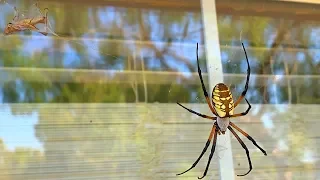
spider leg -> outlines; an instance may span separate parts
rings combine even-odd
[[[209,156],[208,162],[204,173],[202,177],[198,177],[198,179],[201,179],[205,177],[208,171],[210,164],[212,158],[215,150],[217,138],[217,134],[219,130],[216,128],[215,127],[215,132],[212,146],[210,155]],[[216,124],[216,122],[214,126],[219,126]]]
[[[267,156],[267,154],[265,150],[259,146],[253,138],[244,131],[237,126],[233,123],[230,121],[230,125],[246,137],[251,141],[252,141],[253,144],[258,148],[259,148],[262,153],[266,156]]]
[[[249,151],[245,144],[244,143],[232,128],[231,126],[228,126],[228,128],[236,138],[243,148],[245,149],[249,164],[249,171],[247,173],[240,175],[236,175],[239,176],[244,176],[248,174],[249,174],[252,169],[252,165],[249,153]]]
[[[206,88],[203,81],[201,70],[199,65],[198,50],[198,42],[197,44],[197,62],[198,74],[200,78],[201,83],[203,92],[206,99],[208,105],[213,114],[219,117],[220,117],[215,110],[212,105],[210,101],[210,99],[206,90]]]
[[[199,116],[203,118],[212,119],[210,120],[215,120],[218,118],[214,117],[213,117],[205,115],[202,114],[192,110],[184,106],[178,102],[177,103],[177,104],[185,109],[190,112]]]
[[[215,123],[212,128],[208,139],[203,150],[202,151],[202,152],[198,158],[193,164],[190,168],[185,171],[181,173],[177,174],[178,175],[176,176],[181,175],[189,171],[195,167],[202,157],[206,151],[209,145],[210,145],[210,141],[211,141],[213,136],[214,136],[214,140],[215,139],[213,143],[215,144],[216,139],[217,135],[217,131]]]
[[[250,111],[251,107],[251,106],[247,99],[245,98],[246,101],[249,106],[247,110],[244,112],[237,114],[230,115],[229,117],[235,117],[244,116]]]
[[[241,95],[237,100],[234,105],[234,109],[236,107],[245,96],[248,89],[249,80],[250,76],[250,67],[247,55],[247,53],[243,44],[242,42],[242,46],[244,50],[245,54],[248,67],[247,72],[247,77],[246,81],[245,88]]]

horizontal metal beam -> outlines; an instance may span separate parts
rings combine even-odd
[[[239,16],[260,16],[278,18],[285,18],[298,20],[302,21],[306,20],[310,20],[319,21],[320,13],[320,3],[315,3],[300,1],[299,3],[295,2],[284,1],[256,0],[216,0],[216,4],[217,14],[221,15],[225,14]],[[130,0],[132,1],[124,0],[93,0],[89,1],[83,0],[71,0],[67,1],[55,0],[44,0],[41,4],[45,4],[45,1],[50,2],[62,3],[71,4],[78,4],[89,6],[110,6],[130,8],[153,9],[162,9],[168,11],[190,11],[201,12],[201,6],[200,1],[188,0],[166,0],[162,1],[152,0]]]
[[[277,0],[280,1],[290,2],[305,3],[316,4],[320,4],[320,1],[318,0]]]
[[[120,7],[131,8],[152,9],[163,9],[170,10],[174,9],[176,11],[200,11],[200,1],[190,0],[167,0],[163,1],[149,0],[130,0],[132,1],[124,0],[92,0],[88,1],[84,0],[70,0],[66,1],[56,0],[45,0],[43,1],[50,2],[62,3],[71,4],[79,4],[89,6],[109,6]]]
[[[17,49],[17,45],[12,42],[18,39],[25,41],[47,41],[49,37],[51,41],[56,41],[61,44],[64,40],[78,46],[84,42],[91,44],[98,42],[103,46],[104,43],[111,47],[118,47],[105,50],[115,56],[128,56],[134,52],[127,50],[131,47],[140,47],[153,49],[151,48],[156,47],[164,47],[168,45],[168,42],[154,41],[126,40],[116,39],[99,39],[91,38],[69,37],[57,37],[53,35],[48,37],[40,35],[39,36],[35,35],[18,35],[14,34],[8,36],[0,35],[0,39],[3,41],[0,44],[0,50],[12,50]],[[182,43],[178,42],[171,42],[169,46],[170,46],[170,51],[180,54],[183,54],[183,52],[190,52],[195,51],[196,47],[196,43],[190,43],[186,42]],[[316,48],[302,48],[282,47],[280,52],[307,52],[312,53],[320,51],[320,49]],[[263,47],[251,46],[247,46],[246,49],[249,52],[263,52],[270,51],[271,48]],[[242,46],[232,46],[220,45],[221,51],[240,50],[242,51]],[[59,49],[53,49],[49,52],[67,52],[63,47]],[[200,44],[199,46],[199,50],[202,51],[204,50],[204,46]],[[98,48],[90,48],[98,51]],[[105,52],[101,52],[102,55]],[[85,47],[84,45],[81,46]]]
[[[60,82],[97,83],[130,83],[134,82],[139,83],[144,83],[142,73],[145,73],[145,80],[147,84],[178,84],[199,85],[199,78],[197,73],[172,72],[150,71],[127,71],[105,70],[77,69],[68,69],[46,68],[22,68],[0,67],[0,76],[5,78],[0,78],[0,82],[11,82],[20,79],[28,82]],[[287,80],[291,81],[291,85],[300,85],[305,84],[305,80],[310,79],[316,83],[320,80],[320,75],[257,75],[253,74],[251,77],[251,83],[255,78],[255,86],[264,86],[273,82],[281,86],[287,86]],[[236,84],[243,81],[246,77],[246,74],[224,74],[223,77],[225,83],[230,84]],[[208,77],[207,73],[203,73],[205,83],[208,83]]]

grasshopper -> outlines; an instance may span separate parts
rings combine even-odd
[[[63,38],[63,37],[57,34],[52,30],[51,31],[51,26],[49,21],[48,18],[48,13],[49,9],[47,8],[44,9],[44,13],[41,12],[39,6],[38,8],[38,3],[33,4],[35,5],[40,14],[40,16],[34,17],[36,16],[30,17],[26,17],[20,18],[20,12],[16,9],[18,8],[14,7],[15,13],[15,15],[12,21],[13,22],[8,23],[4,30],[4,34],[7,35],[13,34],[17,32],[25,31],[26,30],[38,32],[46,36],[50,33],[49,32],[53,35],[57,37]],[[44,24],[44,31],[41,31],[35,26],[39,24]],[[83,46],[85,45],[79,42],[73,42],[75,43]],[[109,54],[105,54],[111,56],[117,59],[118,57]],[[92,47],[89,47],[91,49],[96,50],[98,50]]]
[[[40,10],[39,11],[42,16],[38,17],[26,18],[20,20],[20,14],[16,7],[14,7],[15,13],[15,15],[12,21],[13,22],[8,23],[4,30],[4,34],[7,35],[9,35],[18,32],[27,30],[34,31],[38,32],[46,36],[48,35],[48,31],[47,33],[48,27],[48,8],[45,8],[44,11],[44,15],[42,14]],[[45,31],[43,32],[39,30],[36,26],[38,24],[44,24],[45,26]],[[38,8],[37,2],[35,5]]]

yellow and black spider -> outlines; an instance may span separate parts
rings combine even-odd
[[[266,151],[261,148],[255,141],[255,140],[244,131],[237,126],[231,122],[229,118],[244,116],[248,113],[251,108],[251,105],[245,97],[246,93],[248,89],[248,85],[250,76],[250,67],[246,51],[244,47],[243,42],[242,44],[245,54],[248,67],[247,72],[247,77],[244,91],[234,104],[233,100],[232,95],[228,86],[222,83],[217,84],[213,89],[212,94],[212,105],[209,97],[202,79],[201,70],[199,66],[198,51],[198,42],[197,45],[197,60],[198,72],[200,79],[204,95],[206,99],[208,105],[211,111],[216,117],[201,114],[190,109],[182,105],[178,101],[177,104],[190,112],[195,114],[201,117],[213,120],[213,126],[210,133],[209,137],[202,152],[197,160],[193,164],[190,168],[183,172],[176,175],[181,175],[189,171],[195,167],[202,157],[206,151],[213,137],[213,143],[211,151],[205,171],[202,177],[197,179],[201,179],[206,176],[209,166],[215,150],[217,135],[224,134],[228,128],[236,138],[243,148],[245,149],[249,164],[249,171],[246,173],[238,176],[244,176],[248,174],[252,169],[252,165],[248,149],[244,143],[236,133],[233,128],[234,128],[246,137],[258,148],[266,155],[267,155]],[[234,114],[234,110],[243,98],[245,99],[249,107],[246,111],[238,114]]]

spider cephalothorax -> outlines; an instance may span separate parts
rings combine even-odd
[[[241,95],[236,102],[233,102],[233,98],[228,86],[222,83],[217,84],[213,89],[212,94],[211,102],[202,79],[201,70],[199,65],[198,54],[198,43],[197,46],[197,58],[198,72],[204,95],[206,99],[208,105],[211,111],[216,117],[214,117],[198,113],[184,106],[177,102],[177,104],[192,113],[204,118],[210,119],[214,121],[209,137],[203,150],[199,157],[188,170],[178,174],[177,175],[183,174],[194,168],[200,160],[206,151],[212,139],[213,139],[213,143],[211,151],[207,165],[204,173],[202,177],[197,179],[201,179],[206,176],[215,148],[217,139],[217,135],[224,134],[228,128],[236,138],[243,148],[245,149],[249,164],[249,170],[247,173],[237,176],[244,176],[248,174],[252,169],[252,165],[249,153],[249,151],[246,146],[240,138],[236,133],[233,128],[234,128],[249,139],[252,143],[264,153],[264,155],[267,155],[266,151],[261,148],[255,141],[255,140],[244,131],[230,121],[230,118],[244,116],[248,113],[251,108],[251,105],[245,97],[246,93],[248,89],[248,85],[250,76],[250,67],[246,51],[243,44],[242,44],[245,54],[248,67],[247,73],[247,77],[245,86],[244,90]],[[247,111],[238,114],[234,114],[234,110],[243,98],[244,98],[248,105]]]

